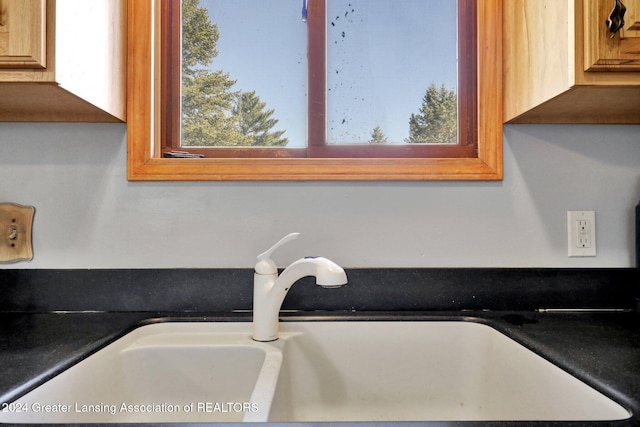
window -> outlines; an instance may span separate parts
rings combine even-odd
[[[138,0],[129,2],[130,61],[129,74],[129,179],[136,180],[364,180],[502,179],[501,64],[501,0],[459,0],[457,5],[458,25],[458,78],[456,82],[457,122],[452,134],[441,130],[437,133],[448,137],[423,144],[410,134],[387,138],[390,129],[368,119],[377,115],[378,107],[361,114],[362,106],[348,106],[332,89],[345,82],[363,82],[356,69],[370,71],[367,64],[358,64],[357,55],[349,54],[354,48],[330,49],[346,39],[346,28],[362,32],[365,13],[357,14],[366,4],[383,3],[358,0],[312,0],[300,1],[305,7],[308,30],[308,69],[309,75],[307,116],[296,120],[308,122],[308,138],[300,145],[300,136],[292,138],[277,129],[273,132],[280,138],[273,147],[248,142],[226,147],[224,137],[206,147],[200,146],[197,137],[183,138],[185,110],[181,74],[181,33],[180,2],[172,0]],[[235,112],[262,103],[263,110],[270,111],[253,91],[244,88],[234,92]],[[203,154],[208,158],[188,159],[163,158],[163,152],[174,150]],[[362,102],[369,94],[366,83],[362,91],[347,95]],[[434,94],[447,95],[446,86],[431,84]],[[335,105],[358,112],[358,117],[344,115]],[[333,32],[340,18],[345,24],[350,19],[352,25]],[[336,80],[341,72],[348,72],[357,71],[345,80]],[[418,114],[411,114],[412,126],[420,127]],[[365,121],[370,120],[364,125],[344,127],[352,122]],[[335,66],[341,62],[356,62],[357,66]],[[195,142],[187,146],[180,144],[185,138]],[[292,1],[271,0],[291,6]],[[252,13],[251,7],[241,13]],[[408,129],[410,120],[404,120]]]

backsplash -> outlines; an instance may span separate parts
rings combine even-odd
[[[394,312],[407,311],[532,311],[540,309],[636,309],[640,269],[451,269],[347,269],[348,284],[336,289],[322,289],[310,277],[302,279],[291,288],[282,306],[283,312],[292,311]],[[3,297],[0,301],[0,312],[15,312],[88,311],[111,312],[141,311],[154,312],[236,313],[247,315],[253,304],[253,269],[168,269],[54,270],[0,270],[0,286],[3,290]]]
[[[344,267],[634,267],[633,210],[640,196],[640,126],[558,125],[509,125],[504,130],[505,179],[501,182],[484,182],[232,183],[203,183],[127,182],[126,177],[126,124],[35,124],[1,123],[0,134],[0,200],[35,206],[33,261],[0,266],[9,269],[138,268],[251,268],[257,255],[288,232],[301,231],[301,238],[278,253],[275,261],[282,266],[304,255],[326,255]],[[598,254],[595,258],[567,258],[566,210],[596,210]]]

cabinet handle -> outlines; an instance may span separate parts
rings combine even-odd
[[[610,38],[614,38],[616,33],[624,26],[624,16],[627,9],[624,5],[621,0],[615,0],[615,4],[610,15],[608,20],[606,20],[606,24],[609,30],[610,34]]]

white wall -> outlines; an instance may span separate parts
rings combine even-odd
[[[26,124],[4,123],[0,125],[0,200],[36,206],[33,261],[5,265],[1,268],[136,268],[159,267],[252,267],[256,255],[288,232],[299,231],[303,236],[276,255],[277,264],[284,265],[301,255],[323,254],[348,267],[624,267],[633,266],[633,208],[640,198],[640,126],[505,126],[505,178],[503,182],[303,183],[136,183],[126,181],[126,125],[108,124]],[[567,258],[566,253],[566,210],[596,210],[598,254],[595,258]]]

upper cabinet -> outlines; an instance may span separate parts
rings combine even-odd
[[[0,0],[0,121],[21,122],[41,121],[48,122],[123,122],[126,118],[126,57],[127,51],[126,0]]]
[[[626,9],[623,26],[612,36],[607,22],[618,1],[612,0],[509,0],[504,3],[503,45],[504,65],[504,121],[510,123],[603,123],[621,124],[640,123],[640,0],[622,0]]]

